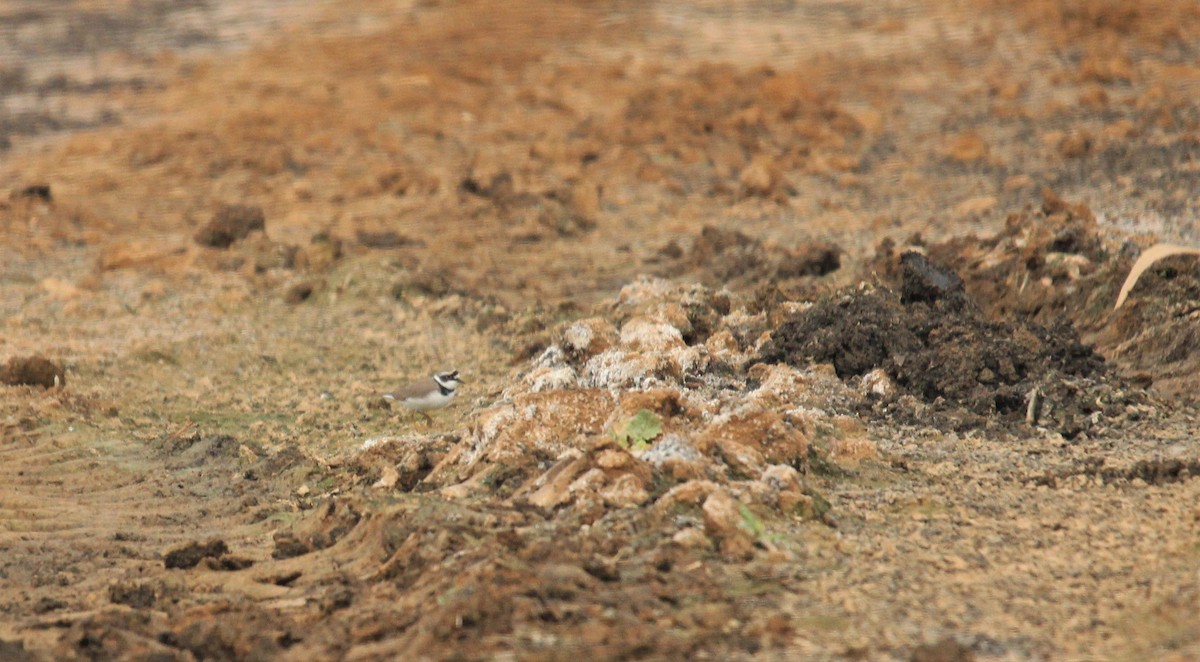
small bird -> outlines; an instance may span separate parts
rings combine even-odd
[[[423,416],[427,422],[432,423],[432,419],[424,411],[443,408],[450,404],[456,394],[457,387],[465,382],[460,378],[457,370],[445,372],[440,372],[430,377],[410,383],[382,396],[387,402],[397,402]]]

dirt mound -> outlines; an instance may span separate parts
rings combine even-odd
[[[218,558],[228,554],[229,550],[224,540],[212,540],[205,543],[193,542],[179,548],[169,551],[164,558],[164,566],[168,569],[185,569],[194,567],[207,558]]]
[[[1200,296],[1200,273],[1191,257],[1168,258],[1155,264],[1142,276],[1124,307],[1113,311],[1119,288],[1141,249],[1154,241],[1150,238],[1110,240],[1086,204],[1065,201],[1047,188],[1040,205],[1010,215],[1002,231],[991,237],[966,236],[923,247],[932,260],[946,265],[962,278],[966,290],[988,317],[1000,320],[1027,320],[1047,326],[1069,323],[1120,371],[1140,382],[1154,382],[1167,392],[1191,392],[1200,371],[1200,333],[1196,332],[1195,313]],[[894,246],[886,242],[881,248],[875,265],[894,282],[900,280]]]
[[[826,372],[778,366],[749,369],[756,339],[766,328],[766,314],[751,315],[700,285],[678,286],[656,280],[641,280],[626,287],[606,315],[565,324],[556,333],[555,341],[513,377],[512,384],[493,405],[478,413],[467,435],[445,448],[402,438],[374,440],[356,460],[359,470],[389,489],[436,491],[452,496],[496,494],[551,510],[566,507],[589,522],[614,508],[655,503],[670,489],[690,484],[698,497],[726,491],[749,506],[760,507],[767,513],[821,516],[825,511],[802,478],[810,453],[809,439],[822,420],[835,414],[804,408],[832,390],[846,391]],[[655,432],[620,436],[634,419]]]
[[[195,241],[202,245],[217,248],[227,248],[237,241],[244,239],[253,231],[265,231],[265,216],[261,207],[241,205],[223,205],[213,216],[209,223],[199,230],[195,237]]]
[[[974,428],[997,416],[1010,425],[1026,422],[1050,427],[1070,438],[1096,427],[1106,417],[1117,417],[1130,397],[1116,385],[1109,385],[1104,360],[1083,344],[1068,323],[1045,327],[1034,323],[990,321],[966,294],[959,276],[918,253],[908,252],[899,258],[900,294],[884,288],[855,290],[818,303],[797,313],[774,332],[759,358],[798,366],[818,362],[831,362],[841,378],[861,377],[879,369],[903,392],[940,411],[942,422],[956,428]]]
[[[786,573],[794,553],[773,543],[768,531],[798,520],[835,523],[831,507],[806,473],[813,455],[830,454],[831,438],[861,435],[851,421],[817,408],[831,392],[849,393],[828,370],[750,364],[755,339],[766,329],[766,314],[750,315],[744,307],[701,286],[642,279],[626,287],[603,315],[561,324],[548,348],[510,376],[509,386],[494,403],[475,414],[464,434],[428,440],[414,436],[370,439],[345,465],[360,485],[401,500],[393,509],[366,508],[353,498],[311,514],[276,539],[276,558],[308,563],[325,554],[357,569],[360,580],[349,586],[307,575],[295,585],[310,586],[316,602],[334,590],[373,618],[351,628],[350,645],[405,655],[448,637],[482,654],[508,645],[535,657],[539,646],[522,633],[549,628],[556,647],[583,645],[596,657],[636,656],[647,650],[683,658],[701,649],[743,653],[778,647],[796,626],[779,611],[776,596],[754,601],[734,599],[728,591],[741,574],[703,561],[715,555],[771,573]]]
[[[4,365],[0,367],[0,383],[11,385],[22,385],[41,386],[45,388],[52,388],[58,386],[65,386],[65,372],[61,366],[40,355],[36,355],[29,357],[15,357],[11,359]]]
[[[943,301],[948,308],[961,309],[970,303],[965,299],[963,282],[955,273],[927,259],[924,255],[914,252],[907,252],[900,256],[901,276],[900,301],[904,304],[922,302],[931,303]]]

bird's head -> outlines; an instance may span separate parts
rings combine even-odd
[[[453,388],[465,382],[461,379],[457,370],[451,370],[453,371],[441,372],[434,375],[434,379],[440,384],[446,387]]]

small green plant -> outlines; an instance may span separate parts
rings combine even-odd
[[[738,503],[739,512],[742,518],[742,527],[752,534],[755,540],[760,540],[765,532],[765,527],[759,518],[744,504]]]
[[[640,451],[649,448],[650,442],[662,434],[662,426],[660,418],[649,410],[641,409],[636,415],[611,433],[614,439],[623,447],[631,451]]]

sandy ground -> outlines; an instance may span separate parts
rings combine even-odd
[[[0,524],[0,659],[333,659],[1200,660],[1200,451],[1194,395],[1200,368],[1200,279],[1194,258],[1171,257],[1149,269],[1120,311],[1111,307],[1136,255],[1158,240],[1200,246],[1200,5],[1176,2],[813,2],[405,3],[352,0],[302,10],[286,2],[164,4],[0,2],[0,185]],[[397,383],[453,366],[468,380],[455,404],[428,424],[379,398]]]

